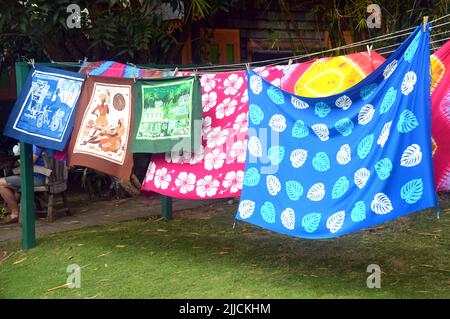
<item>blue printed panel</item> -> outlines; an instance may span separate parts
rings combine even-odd
[[[429,32],[424,32],[420,26],[391,57],[376,71],[350,89],[337,95],[320,98],[312,98],[297,96],[275,87],[251,70],[248,74],[257,90],[249,90],[249,138],[246,168],[241,199],[236,218],[274,231],[294,236],[309,238],[323,238],[334,237],[385,222],[406,214],[435,206],[437,202],[433,189],[430,128],[429,69],[429,55],[428,50]]]
[[[77,103],[84,80],[84,76],[80,74],[61,70],[43,67],[38,67],[31,71],[11,114],[5,131],[5,135],[30,143],[45,147],[59,150],[63,150],[71,132]]]

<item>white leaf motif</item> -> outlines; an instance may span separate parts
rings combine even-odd
[[[329,132],[328,127],[324,124],[315,124],[311,126],[311,127],[316,135],[318,136],[321,141],[327,141],[329,138]]]
[[[293,96],[291,98],[291,102],[294,107],[298,109],[305,109],[309,107],[309,104]]]
[[[384,79],[388,79],[397,67],[398,63],[398,61],[394,59],[392,62],[387,65],[383,72],[383,75]]]
[[[293,167],[296,168],[303,166],[307,158],[307,154],[308,154],[307,150],[301,149],[296,149],[291,152],[290,159],[291,162]]]
[[[374,106],[370,104],[366,104],[361,108],[359,113],[358,116],[358,123],[361,125],[365,125],[369,123],[372,119],[375,112]]]
[[[352,105],[352,101],[347,95],[343,95],[336,100],[335,105],[340,108],[344,110],[346,110]]]
[[[266,177],[266,183],[267,189],[270,195],[275,196],[280,192],[281,188],[281,184],[279,180],[276,176],[272,175],[270,175]]]
[[[295,225],[295,213],[293,209],[291,208],[286,208],[281,214],[281,221],[284,227],[290,230],[293,230]]]
[[[349,145],[350,144],[345,144],[341,146],[340,149],[337,154],[336,157],[337,162],[341,165],[344,165],[350,162],[351,160],[351,149]]]
[[[250,87],[253,93],[257,95],[261,92],[263,87],[262,83],[262,79],[260,76],[256,75],[252,75],[250,78]]]
[[[386,214],[392,211],[393,207],[391,202],[387,195],[383,193],[377,193],[372,201],[371,206],[372,211],[377,214],[381,215]]]
[[[362,189],[366,184],[370,176],[370,171],[366,168],[361,168],[357,170],[354,175],[354,182],[356,186],[360,189]]]
[[[422,153],[419,145],[417,144],[412,144],[406,148],[401,157],[401,160],[400,165],[406,167],[412,167],[420,164],[420,163],[422,159]]]
[[[274,131],[279,132],[283,132],[286,128],[286,120],[284,116],[280,114],[276,114],[272,116],[269,121],[269,125]]]
[[[255,136],[251,136],[248,143],[248,149],[251,155],[255,156],[256,157],[261,157],[262,155],[262,146],[260,140]]]
[[[416,73],[414,71],[410,71],[405,74],[403,81],[401,85],[401,90],[402,94],[406,95],[410,94],[413,90],[416,83],[417,79]]]
[[[331,233],[335,233],[343,227],[345,216],[345,211],[340,211],[333,214],[327,219],[326,226],[330,231]]]
[[[325,194],[325,187],[323,183],[317,183],[313,185],[312,185],[307,194],[307,198],[311,200],[312,201],[321,201],[323,198]]]
[[[383,148],[389,137],[392,121],[385,123],[381,132],[378,138],[377,143],[379,145]]]
[[[255,209],[255,202],[254,202],[250,200],[242,200],[239,205],[238,209],[240,217],[244,219],[249,218],[253,213]]]

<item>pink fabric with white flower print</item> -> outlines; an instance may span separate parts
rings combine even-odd
[[[243,183],[248,130],[247,121],[248,104],[247,83],[244,71],[213,74],[205,74],[201,76],[203,117],[202,124],[202,145],[196,153],[167,153],[163,155],[153,155],[142,187],[142,191],[151,191],[176,198],[195,199],[223,198],[240,196]],[[258,68],[256,71],[275,85],[280,86],[284,68],[283,66]]]

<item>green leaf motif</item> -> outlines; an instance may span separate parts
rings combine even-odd
[[[320,172],[324,172],[330,169],[330,160],[328,156],[325,152],[318,152],[312,161],[312,164],[315,169]]]
[[[389,158],[385,158],[380,160],[375,164],[375,170],[380,180],[384,180],[388,178],[389,177],[393,167],[392,162]]]
[[[320,222],[321,218],[321,214],[319,213],[312,213],[305,215],[302,219],[301,225],[302,225],[306,232],[311,233],[312,233],[318,229]]]
[[[351,214],[351,218],[353,222],[358,222],[363,221],[366,217],[366,209],[365,205],[363,201],[359,201],[357,202],[356,202],[354,207],[352,210]]]
[[[292,129],[292,136],[296,138],[303,138],[309,135],[309,130],[308,128],[303,121],[299,120],[297,120],[294,125]]]
[[[283,94],[281,90],[273,86],[271,86],[267,91],[267,93],[272,102],[279,105],[284,104],[284,98]]]
[[[344,136],[347,136],[351,134],[354,127],[354,125],[352,121],[348,118],[342,118],[335,123],[335,127],[338,132]]]
[[[275,209],[274,205],[270,202],[266,201],[261,207],[260,212],[262,217],[264,221],[271,224],[275,223]]]
[[[253,124],[258,125],[261,123],[264,118],[264,114],[260,107],[254,104],[250,104],[249,109],[249,117]]]
[[[417,119],[413,112],[409,110],[404,110],[401,114],[399,118],[399,120],[397,124],[397,128],[400,133],[406,133],[410,132],[416,128],[419,124]]]
[[[283,160],[285,154],[285,150],[283,146],[279,146],[277,145],[269,148],[268,153],[268,157],[272,165],[279,165]]]
[[[297,201],[303,194],[303,187],[299,182],[295,181],[287,181],[286,184],[286,192],[289,199],[293,201]]]
[[[380,109],[380,114],[384,114],[384,113],[388,112],[394,103],[396,98],[397,92],[393,87],[390,87],[384,97],[381,104]]]
[[[414,204],[420,200],[423,194],[423,183],[422,179],[418,178],[420,179],[413,179],[408,182],[401,187],[401,198],[405,200],[408,204]]]
[[[339,198],[345,194],[349,187],[349,180],[344,176],[343,176],[339,178],[333,186],[332,191],[332,199],[336,199]]]
[[[363,140],[359,143],[357,151],[357,153],[360,158],[360,159],[364,159],[370,153],[374,139],[374,135],[372,134],[370,134],[363,138]]]
[[[247,169],[244,175],[244,180],[243,182],[245,186],[255,186],[259,184],[260,179],[260,175],[257,168],[253,167]]]

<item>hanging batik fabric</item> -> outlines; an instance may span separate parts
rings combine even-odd
[[[80,74],[63,70],[46,67],[38,66],[31,70],[19,96],[9,117],[4,133],[5,135],[19,140],[28,143],[51,149],[62,151],[65,147],[72,130],[74,117],[77,103],[84,80],[85,76]]]
[[[173,75],[173,71],[169,70],[164,70],[148,68],[139,68],[135,66],[112,61],[98,61],[96,62],[84,62],[79,71],[81,73],[86,75],[90,75],[106,77],[112,77],[135,78],[155,78],[171,76]]]
[[[350,54],[344,56],[330,57],[322,58],[290,66],[287,71],[282,80],[282,89],[300,96],[313,97],[324,97],[340,93],[358,83],[384,62],[386,59],[374,51],[370,51],[370,55],[368,52],[362,52]]]
[[[431,56],[431,62],[432,82],[431,87],[432,109],[432,125],[433,147],[433,154],[435,181],[435,186],[438,191],[450,190],[450,143],[448,137],[450,130],[450,41],[449,41]]]
[[[243,71],[201,75],[200,81],[202,90],[202,110],[203,114],[201,147],[195,152],[168,152],[164,155],[153,155],[145,178],[142,185],[142,191],[152,191],[177,198],[196,199],[224,198],[228,197],[239,196],[242,187],[246,149],[248,100],[246,79]],[[277,85],[280,85],[283,69],[279,67],[271,67],[258,69],[262,76],[266,77]]]
[[[79,102],[75,121],[74,130],[70,142],[68,152],[68,162],[69,166],[77,165],[91,168],[126,180],[130,178],[133,162],[132,154],[128,151],[133,125],[133,112],[134,104],[132,79],[89,76],[86,80]]]
[[[429,31],[425,32],[420,26],[389,59],[362,81],[342,93],[322,98],[312,98],[297,96],[277,88],[252,71],[248,72],[250,114],[248,148],[244,178],[244,184],[236,218],[278,232],[305,238],[325,238],[337,236],[388,221],[403,215],[437,205],[433,184],[430,117]]]
[[[181,77],[177,78],[169,78],[150,80],[139,80],[135,85],[135,99],[136,103],[135,110],[136,124],[134,128],[133,138],[131,146],[131,151],[135,153],[193,152],[200,147],[202,121],[201,91],[200,84],[196,77]]]

